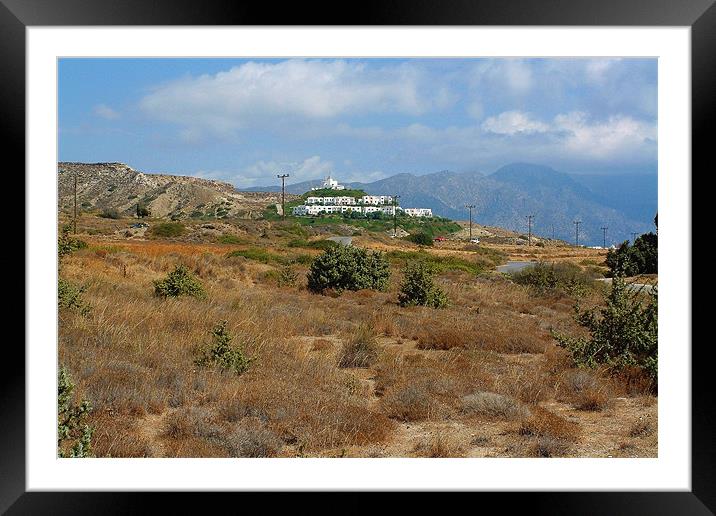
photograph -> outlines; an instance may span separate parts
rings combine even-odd
[[[566,458],[659,459],[658,188],[663,167],[659,138],[660,58],[652,56],[321,57],[317,56],[57,57],[56,179],[56,198],[57,264],[57,458],[426,458]]]

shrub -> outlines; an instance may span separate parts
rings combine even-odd
[[[526,411],[512,398],[492,392],[478,392],[463,397],[463,412],[470,414],[477,414],[508,419],[514,419],[526,413]]]
[[[185,295],[202,299],[207,296],[202,285],[186,266],[180,264],[163,279],[154,281],[155,291],[155,296],[160,297],[177,297]]]
[[[400,306],[413,306],[417,305],[437,308],[441,308],[447,306],[448,299],[444,291],[434,284],[433,277],[433,271],[427,264],[421,261],[417,261],[408,264],[405,269],[403,282],[402,282],[398,299]]]
[[[543,295],[557,293],[563,293],[568,295],[579,296],[584,295],[591,286],[593,278],[590,274],[582,271],[580,267],[571,263],[551,263],[539,262],[512,274],[512,278],[516,283],[527,286],[537,295]]]
[[[284,286],[291,287],[295,286],[298,278],[298,273],[296,273],[290,265],[286,264],[280,270],[278,274],[277,282],[279,287]]]
[[[157,237],[177,237],[182,235],[185,231],[184,225],[178,222],[167,222],[154,225],[151,229],[152,234]]]
[[[103,209],[99,214],[98,216],[102,218],[117,219],[121,218],[119,212],[115,209]]]
[[[91,440],[94,430],[84,422],[91,408],[89,401],[84,400],[78,405],[74,404],[73,393],[75,385],[65,367],[61,366],[58,373],[58,457],[84,458],[92,456]]]
[[[224,234],[217,238],[219,243],[224,244],[237,244],[237,245],[246,243],[245,239],[243,239],[235,235],[229,234]]]
[[[231,342],[234,338],[226,328],[227,321],[222,321],[211,330],[212,339],[212,343],[210,347],[202,352],[200,356],[196,359],[195,363],[200,366],[216,365],[240,375],[244,373],[255,359],[246,357],[241,346],[232,346]]]
[[[433,246],[434,241],[432,236],[428,233],[421,232],[419,233],[411,234],[406,239],[410,241],[419,245],[426,246]]]
[[[655,387],[657,378],[658,348],[658,299],[656,286],[649,295],[651,301],[645,304],[636,293],[629,293],[623,277],[618,276],[613,279],[611,291],[607,297],[605,307],[601,309],[590,309],[582,311],[577,303],[575,307],[575,317],[578,323],[590,332],[590,338],[572,337],[559,334],[554,335],[559,345],[567,349],[577,365],[593,367],[604,363],[611,371],[619,372],[630,367],[637,367],[647,373]]]
[[[258,458],[265,457],[275,457],[280,450],[282,445],[281,441],[273,432],[258,421],[248,418],[239,423],[233,432],[224,438],[224,444],[231,457],[237,457]]]
[[[138,203],[136,209],[136,213],[137,217],[142,218],[148,217],[151,214],[149,208],[145,205]]]
[[[87,248],[88,244],[84,241],[80,239],[74,238],[69,236],[70,226],[64,226],[61,230],[58,239],[58,255],[60,259],[64,256],[80,249]]]
[[[343,344],[338,356],[338,367],[369,367],[377,359],[377,349],[374,330],[372,326],[365,324],[360,324],[348,341]]]
[[[628,241],[623,242],[618,248],[609,250],[606,259],[606,263],[610,270],[612,276],[618,275],[633,276],[639,274],[656,274],[658,271],[658,242],[657,235],[651,232],[642,235],[637,238],[633,246],[630,246]]]
[[[77,286],[59,277],[58,282],[58,307],[61,309],[72,309],[77,310],[80,314],[85,315],[89,313],[90,307],[82,298],[82,294],[86,291],[85,287]]]
[[[328,249],[313,260],[308,275],[308,288],[313,292],[322,293],[328,289],[332,289],[339,293],[345,290],[353,290],[370,289],[383,291],[387,289],[390,273],[388,261],[383,253],[368,251],[362,248],[351,246],[338,246]]]

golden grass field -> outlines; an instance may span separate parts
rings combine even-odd
[[[422,307],[402,308],[396,303],[401,267],[394,264],[388,292],[356,291],[336,297],[312,294],[305,289],[306,265],[294,265],[300,279],[295,287],[278,287],[275,279],[279,264],[225,255],[235,249],[260,248],[283,257],[320,254],[317,250],[286,247],[291,235],[278,223],[235,226],[245,244],[219,244],[215,239],[127,239],[113,232],[132,223],[86,216],[80,220],[78,236],[90,245],[61,259],[60,276],[87,289],[83,296],[91,308],[87,315],[68,309],[59,312],[59,358],[77,383],[77,396],[93,403],[89,423],[94,427],[93,454],[105,457],[657,457],[657,399],[637,377],[610,378],[598,371],[574,368],[564,350],[556,346],[550,330],[576,334],[582,331],[572,318],[574,299],[564,295],[537,296],[498,273],[443,272],[436,280],[449,295],[450,306],[442,310]],[[196,351],[209,342],[211,329],[222,319],[253,362],[243,375],[195,365]],[[185,264],[199,277],[207,292],[207,299],[154,297],[153,281],[163,277],[178,264]],[[604,251],[558,247],[493,246],[514,259],[537,258],[573,261],[584,266],[603,262]],[[378,353],[367,367],[340,367],[341,350],[357,338],[374,340]],[[354,244],[379,249],[416,249],[416,245],[366,233],[354,239]],[[472,257],[462,246],[449,241],[428,252]],[[597,286],[581,303],[601,303]]]

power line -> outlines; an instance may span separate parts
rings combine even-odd
[[[606,248],[606,236],[608,228],[609,227],[601,227],[601,229],[603,232],[603,247]]]
[[[393,236],[396,237],[397,235],[397,205],[398,199],[401,197],[398,195],[394,195],[393,198],[393,213],[394,229]]]
[[[532,222],[535,216],[533,215],[529,215],[525,217],[527,219],[528,225],[528,246],[531,246],[531,237],[532,231],[531,233]]]
[[[465,206],[469,211],[469,240],[472,241],[472,210],[477,206],[473,205],[465,205]]]
[[[285,220],[285,178],[289,177],[289,174],[280,174],[276,176],[282,180],[282,219]]]
[[[575,226],[575,245],[578,246],[579,246],[579,227],[582,222],[583,221],[576,220],[573,222]]]

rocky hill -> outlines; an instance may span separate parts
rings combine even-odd
[[[135,214],[138,204],[149,209],[152,217],[175,219],[209,217],[223,218],[236,216],[252,218],[259,217],[267,206],[281,202],[280,193],[239,192],[231,184],[219,181],[186,176],[147,173],[135,170],[123,163],[87,163],[59,162],[58,167],[58,201],[60,210],[71,210],[74,205],[74,181],[77,177],[77,189],[78,207],[84,211],[97,210],[115,210],[122,215]],[[287,196],[288,201],[295,196]]]

